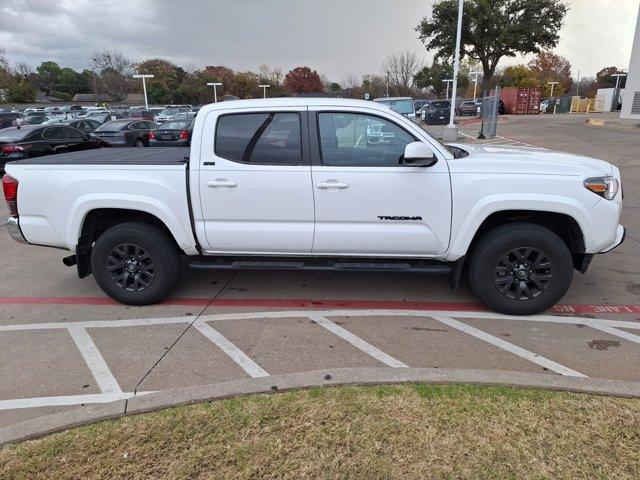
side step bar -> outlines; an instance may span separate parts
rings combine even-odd
[[[296,270],[319,271],[381,271],[422,273],[448,275],[452,274],[452,266],[447,263],[421,260],[381,261],[359,261],[352,259],[328,259],[324,260],[316,259],[307,260],[291,259],[241,259],[237,257],[205,257],[192,261],[187,265],[191,268],[201,270]]]

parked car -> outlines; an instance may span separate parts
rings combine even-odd
[[[412,97],[383,97],[374,99],[374,102],[377,102],[387,106],[396,112],[411,119],[415,119],[416,117],[413,101]]]
[[[149,133],[149,147],[175,146],[189,146],[194,122],[190,120],[185,120],[181,121],[173,121],[165,122]]]
[[[0,129],[9,127],[17,125],[17,120],[23,117],[19,113],[9,112],[0,112]]]
[[[34,126],[10,127],[0,131],[0,171],[4,171],[4,164],[10,161],[59,153],[98,148],[109,146],[106,142],[71,127],[63,125],[36,125]]]
[[[155,129],[159,126],[153,122],[147,120],[129,119],[122,119],[120,120],[108,121],[95,130],[93,134],[109,143],[112,146],[135,147],[145,147],[149,145],[149,135],[150,131]]]
[[[43,112],[31,112],[25,116],[21,118],[16,119],[16,124],[21,126],[32,125],[37,125],[41,124],[45,122],[49,119]]]
[[[102,124],[96,120],[91,118],[81,119],[71,118],[69,119],[60,120],[54,121],[48,121],[47,124],[55,124],[66,125],[77,129],[85,133],[90,133],[97,129]]]
[[[462,101],[456,109],[456,115],[461,116],[468,115],[475,116],[477,113],[477,108],[476,103],[472,100],[468,101]]]
[[[170,293],[185,262],[197,269],[375,270],[448,274],[454,286],[465,271],[475,294],[497,312],[520,315],[539,313],[555,305],[569,289],[574,269],[585,273],[594,255],[612,250],[624,240],[625,230],[619,223],[622,207],[620,169],[602,160],[547,150],[489,145],[442,144],[406,117],[373,102],[331,98],[273,98],[206,105],[195,124],[192,148],[161,148],[143,154],[133,149],[92,154],[85,152],[7,163],[3,185],[9,208],[8,231],[15,240],[71,250],[64,264],[76,266],[81,279],[92,274],[105,293],[124,304],[142,305],[158,302]],[[367,125],[380,123],[393,135],[389,142],[368,143]]]
[[[439,124],[447,124],[450,116],[451,104],[449,100],[435,100],[437,101],[432,101],[427,109],[423,109],[422,116],[422,121],[430,125]]]
[[[116,112],[111,112],[95,111],[83,117],[76,117],[78,118],[91,119],[97,121],[102,124],[107,122],[124,118],[122,115]]]
[[[421,118],[422,114],[422,110],[425,108],[429,108],[428,107],[431,101],[422,99],[418,99],[413,101],[416,118]]]
[[[154,123],[160,124],[167,121],[172,120],[180,114],[189,112],[192,107],[191,105],[166,105],[162,111],[158,115],[154,117]]]

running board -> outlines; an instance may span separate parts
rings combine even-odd
[[[236,257],[203,257],[205,258],[192,261],[187,265],[191,268],[201,270],[296,270],[319,271],[378,271],[422,273],[448,275],[452,273],[452,268],[450,264],[440,262],[420,260],[384,261],[358,261],[351,259],[307,259],[303,260],[297,259],[243,259]]]

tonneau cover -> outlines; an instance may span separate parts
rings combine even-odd
[[[190,148],[186,147],[162,147],[152,148],[108,148],[65,153],[32,158],[11,162],[7,164],[26,165],[139,165],[174,165],[183,164],[188,161]]]

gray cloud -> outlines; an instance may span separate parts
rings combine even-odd
[[[0,46],[4,47],[13,63],[26,62],[34,67],[44,60],[54,60],[65,66],[81,69],[86,68],[92,52],[107,48],[121,51],[135,61],[153,57],[165,58],[180,65],[227,65],[237,70],[256,69],[261,63],[276,64],[285,70],[298,65],[308,65],[338,82],[346,75],[378,72],[384,56],[409,48],[430,62],[431,56],[417,39],[414,28],[421,17],[428,14],[432,0],[214,0],[0,0]],[[572,7],[561,33],[561,41],[556,51],[569,59],[583,75],[592,75],[603,66],[616,65],[625,68],[628,64],[639,0],[568,0]],[[524,59],[508,59],[503,65],[520,62]]]

